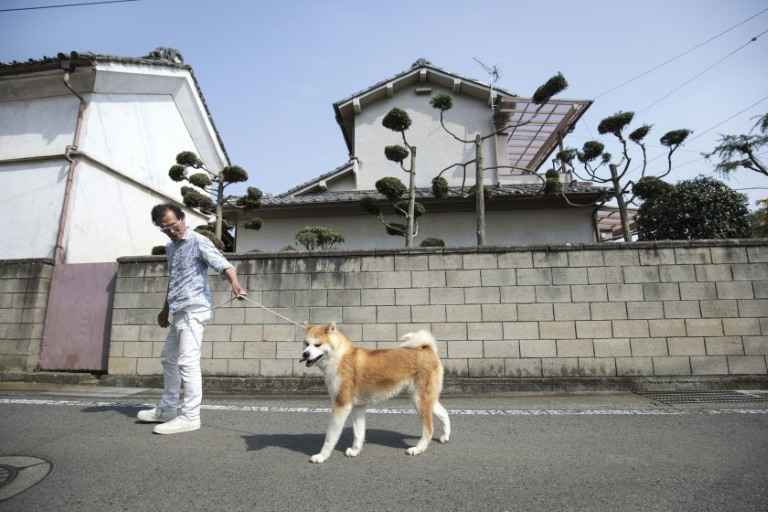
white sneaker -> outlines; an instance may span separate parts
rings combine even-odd
[[[169,421],[156,426],[152,431],[156,434],[173,434],[194,431],[200,429],[200,419],[191,420],[183,416],[178,416]]]
[[[137,418],[140,422],[149,423],[161,423],[169,421],[177,417],[177,409],[164,409],[157,408],[139,411]]]

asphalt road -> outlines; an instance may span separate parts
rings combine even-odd
[[[309,456],[320,450],[327,422],[326,399],[268,399],[222,397],[206,399],[201,431],[173,436],[152,435],[152,426],[135,423],[139,404],[152,402],[155,393],[121,389],[19,389],[0,385],[0,465],[9,454],[37,457],[50,461],[53,471],[35,486],[0,503],[0,511],[258,511],[536,510],[665,511],[768,511],[768,402],[667,407],[632,394],[550,395],[444,399],[444,404],[452,411],[453,439],[445,445],[434,442],[425,454],[410,458],[404,449],[416,443],[420,427],[406,400],[395,400],[380,405],[368,417],[367,443],[358,458],[345,458],[343,450],[351,444],[351,429],[347,427],[333,456],[321,466],[308,463]]]

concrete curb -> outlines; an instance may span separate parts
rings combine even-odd
[[[716,376],[642,377],[579,377],[535,378],[445,378],[444,396],[476,395],[488,396],[498,393],[525,392],[558,392],[615,391],[631,392],[644,391],[696,391],[734,389],[768,389],[768,375]],[[264,395],[284,395],[288,394],[323,395],[327,393],[323,379],[313,378],[204,376],[204,387],[207,392]],[[83,384],[118,387],[162,388],[162,375],[135,376],[105,375],[98,376],[87,373],[31,372],[27,373],[0,373],[0,382],[31,382],[57,384]]]

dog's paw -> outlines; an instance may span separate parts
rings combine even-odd
[[[310,459],[310,463],[320,464],[324,462],[328,457],[323,455],[322,453],[320,453],[313,455]]]
[[[421,449],[417,447],[411,447],[406,450],[407,455],[415,456],[420,454],[424,452],[424,449]]]
[[[361,450],[362,449],[358,449],[352,448],[351,447],[346,449],[345,455],[348,457],[354,457],[358,456]]]
[[[439,442],[444,444],[448,442],[450,438],[450,436],[446,434],[444,434],[439,438]]]

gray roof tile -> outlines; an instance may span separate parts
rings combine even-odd
[[[293,206],[347,203],[359,202],[363,197],[372,197],[378,200],[385,201],[385,197],[374,190],[358,190],[354,191],[328,191],[291,197],[284,194],[275,196],[265,195],[262,200],[262,208],[273,208]],[[490,196],[499,198],[530,197],[543,195],[541,184],[520,184],[515,185],[487,186]],[[568,194],[579,194],[602,195],[610,192],[607,188],[599,187],[587,182],[581,182],[573,181],[568,188]],[[448,200],[466,197],[467,188],[461,195],[460,187],[450,187],[447,198]],[[430,188],[417,188],[417,199],[435,199]]]

